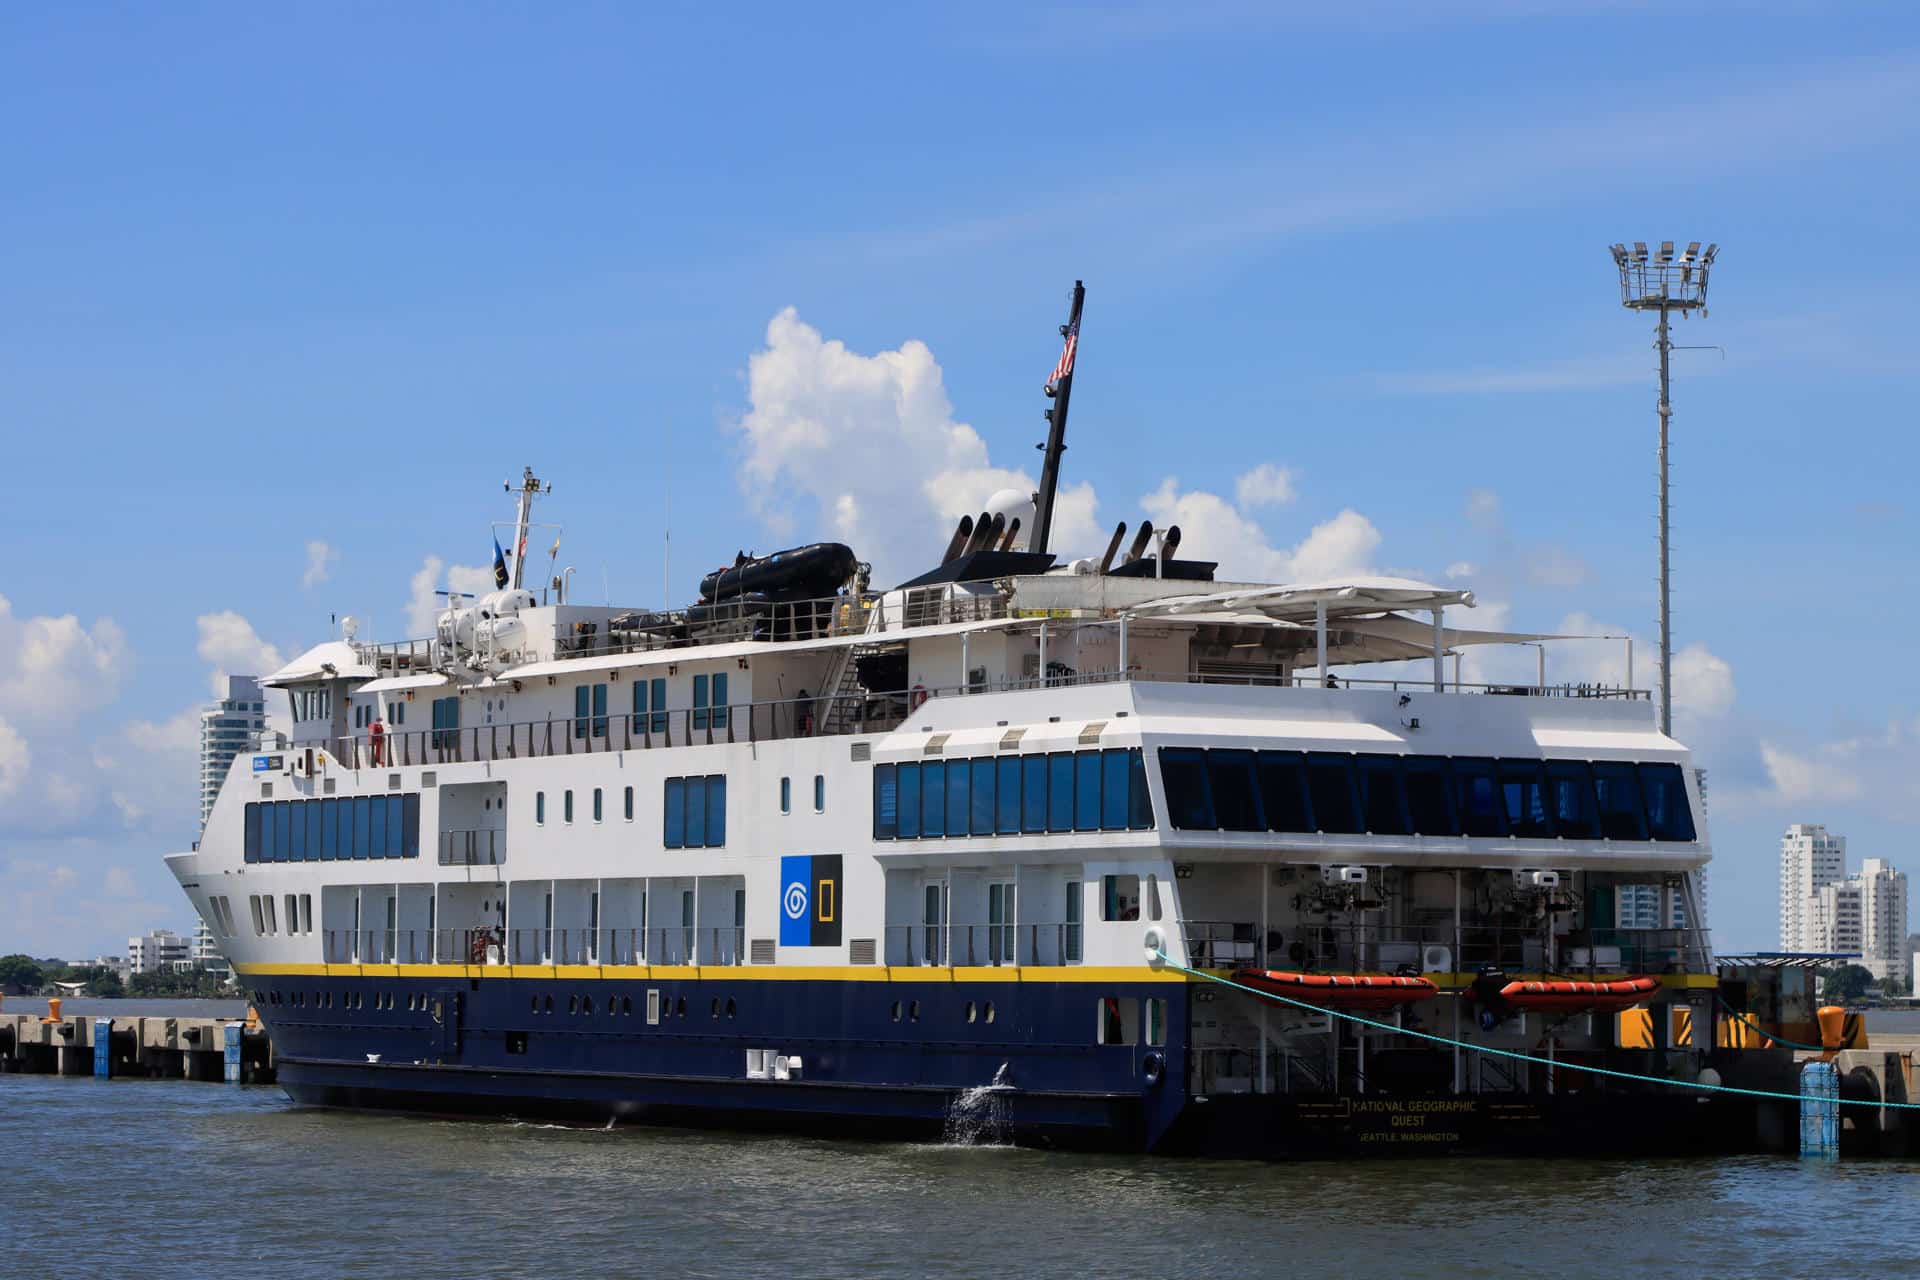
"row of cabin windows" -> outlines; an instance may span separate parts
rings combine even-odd
[[[792,785],[790,776],[781,776],[779,784],[779,809],[782,814],[790,814],[792,810]],[[817,813],[823,813],[825,806],[825,783],[823,775],[813,775],[813,810]]]
[[[1306,833],[1686,841],[1697,839],[1681,768],[1677,764],[1408,756],[1164,747],[1158,752],[1170,823],[1178,829]]]
[[[722,847],[725,843],[726,775],[666,779],[664,786],[663,807],[663,840],[667,848]],[[561,819],[566,825],[575,822],[575,798],[572,789],[561,792]],[[597,824],[605,819],[604,790],[596,787],[591,791],[591,817]],[[623,788],[622,806],[624,819],[631,822],[635,816],[634,787]],[[547,824],[547,797],[544,791],[535,792],[535,824]]]
[[[244,821],[244,860],[249,863],[405,858],[419,856],[420,797],[416,792],[402,795],[350,797],[247,803]]]
[[[875,765],[873,779],[873,837],[878,840],[1054,832],[1152,829],[1154,820],[1141,748],[1104,750]]]
[[[331,706],[331,690],[326,688],[305,690],[291,690],[289,696],[291,712],[296,721],[309,721],[324,720],[329,717]]]
[[[691,729],[726,729],[729,716],[729,678],[727,673],[697,674],[692,679]],[[609,687],[605,682],[576,686],[572,731],[575,739],[606,738],[610,728]],[[664,678],[633,680],[631,697],[632,733],[664,733],[668,729],[666,682]]]
[[[270,936],[279,933],[279,918],[277,914],[274,894],[249,894],[249,908],[255,936]],[[311,894],[286,894],[284,898],[286,932],[289,936],[312,933]]]

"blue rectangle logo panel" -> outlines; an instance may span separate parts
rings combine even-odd
[[[780,894],[780,944],[784,946],[808,946],[812,944],[812,910],[814,887],[811,855],[781,857]]]

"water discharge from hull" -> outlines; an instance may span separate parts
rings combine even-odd
[[[1002,1146],[1011,1144],[1008,1116],[1008,1097],[1014,1089],[1008,1064],[1002,1063],[990,1084],[968,1088],[955,1095],[949,1106],[944,1126],[943,1143],[950,1146]]]

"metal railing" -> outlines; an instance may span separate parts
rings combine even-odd
[[[447,830],[439,833],[439,866],[501,865],[506,859],[506,832],[500,828],[471,830]]]
[[[650,928],[584,929],[334,929],[322,931],[323,958],[326,963],[351,964],[610,965],[671,965],[736,966],[749,962],[744,928],[724,926],[684,927],[670,926]]]
[[[1051,921],[992,924],[970,923],[889,925],[885,929],[886,953],[884,963],[895,966],[980,967],[1081,964],[1083,949],[1083,926],[1077,922]]]
[[[1514,926],[1493,922],[1414,926],[1378,926],[1356,923],[1311,924],[1269,935],[1263,947],[1256,922],[1181,921],[1182,935],[1192,967],[1222,969],[1253,967],[1340,973],[1411,971],[1469,973],[1492,967],[1512,973],[1550,973],[1601,978],[1611,975],[1713,972],[1710,959],[1688,930],[1583,929],[1549,936],[1538,926]]]

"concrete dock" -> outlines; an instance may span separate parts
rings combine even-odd
[[[230,1083],[271,1083],[275,1077],[271,1042],[256,1020],[196,1017],[0,1014],[0,1072],[96,1076],[100,1078],[167,1078]]]

